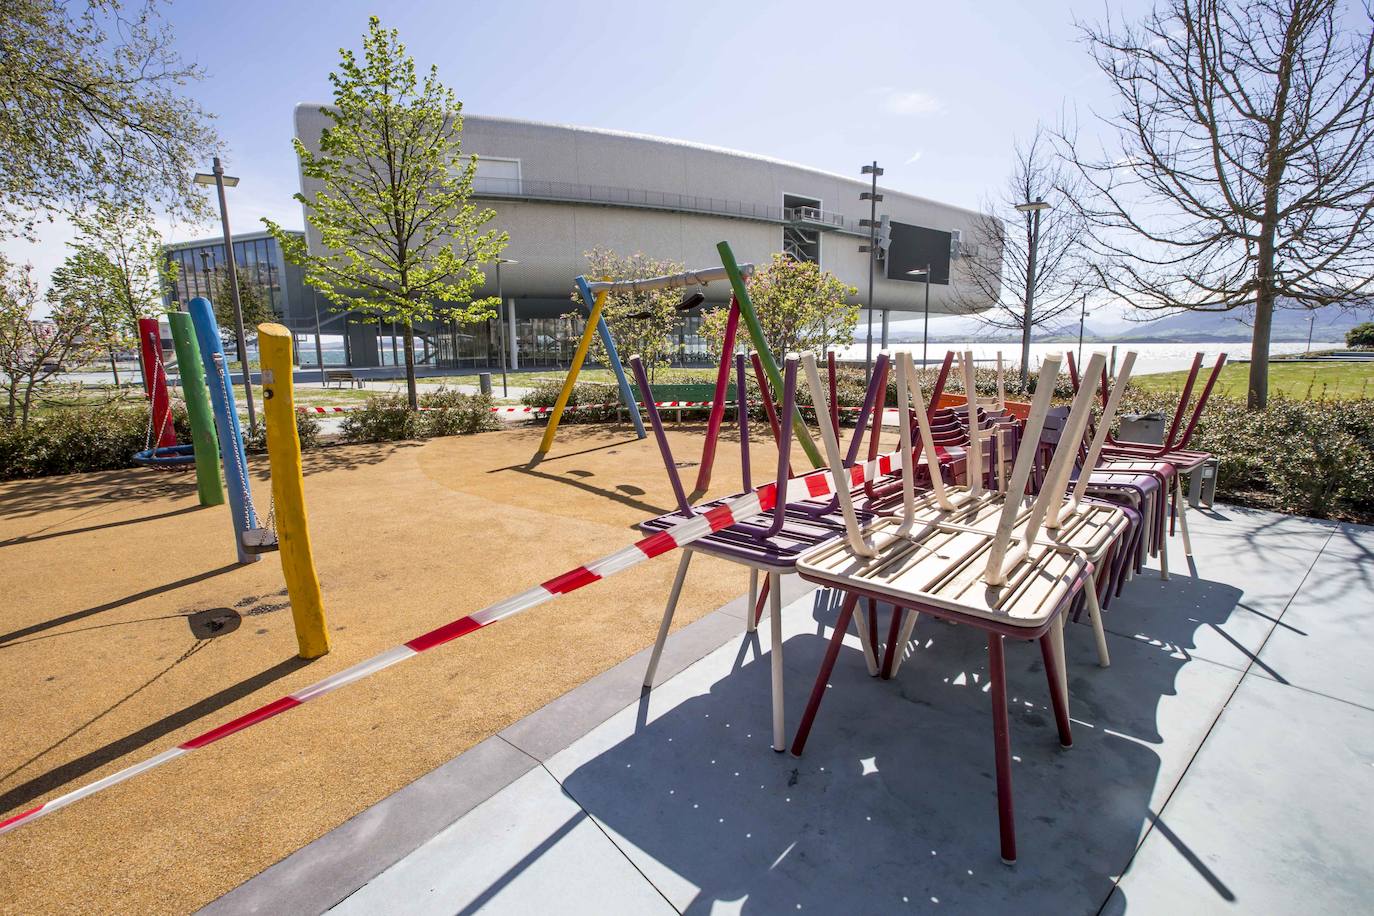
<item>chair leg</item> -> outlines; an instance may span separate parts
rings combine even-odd
[[[862,612],[854,613],[854,620],[861,644],[867,669],[870,676],[876,677],[879,672],[875,644],[875,634],[870,631],[868,615]]]
[[[1176,491],[1175,496],[1179,526],[1181,532],[1186,557],[1190,558],[1193,556],[1188,525],[1186,517],[1187,501],[1182,492],[1181,475],[1175,478]]]
[[[866,600],[868,627],[868,637],[871,641],[875,664],[882,646],[878,640],[879,631],[877,610],[878,606],[876,599],[870,598]],[[877,676],[878,672],[874,670],[871,674]]]
[[[821,665],[809,699],[791,747],[792,756],[800,756],[803,750],[816,715],[824,695],[849,623],[858,601],[858,596],[850,593],[845,598],[829,644]]]
[[[776,571],[769,571],[768,576],[770,607],[770,656],[772,707],[773,749],[779,753],[787,749],[784,731],[784,680],[782,635],[780,573]]]
[[[749,630],[753,631],[762,620],[763,614],[769,591],[769,585],[770,579],[765,577],[762,588],[759,593],[754,603],[752,613],[752,626]]]
[[[692,555],[692,550],[684,550],[677,571],[649,661],[644,681],[645,688],[651,688],[658,663],[667,638],[674,613],[682,590]]]
[[[898,645],[899,630],[906,610],[894,604],[891,617],[887,641],[884,651],[881,673],[882,679],[890,679],[893,672],[894,654]]]
[[[759,572],[757,568],[749,567],[749,609],[746,613],[746,632],[755,632],[757,627],[758,613],[756,609],[761,605],[761,597],[759,593]]]
[[[1103,623],[1101,609],[1096,590],[1095,573],[1090,573],[1084,587],[1090,619],[1096,641],[1100,667],[1110,667],[1110,657],[1107,645]]]
[[[1060,661],[1048,633],[1038,640],[1040,645],[1051,696],[1051,703],[1054,713],[1061,746],[1067,748],[1072,747],[1072,738],[1068,712],[1067,700],[1063,689],[1060,668]]]
[[[897,640],[897,647],[890,676],[894,678],[905,660],[905,648],[908,644],[915,626],[920,615],[913,609],[905,609],[905,617],[902,628]]]
[[[1068,693],[1067,665],[1064,638],[1064,628],[1065,624],[1064,615],[1059,614],[1049,632],[1058,665],[1060,686],[1067,705]]]
[[[1161,580],[1169,581],[1168,556],[1167,518],[1168,510],[1168,499],[1167,490],[1162,489],[1157,499],[1157,513],[1160,571]]]
[[[1016,848],[1012,790],[1008,703],[1005,684],[1004,649],[1004,637],[999,634],[988,632],[990,691],[992,702],[1001,859],[1006,865],[1015,864]]]

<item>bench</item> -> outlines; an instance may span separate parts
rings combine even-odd
[[[699,402],[710,401],[714,398],[715,383],[666,383],[651,385],[653,400],[659,403],[659,413],[676,409],[678,422],[682,421],[682,411],[709,412],[709,407],[701,406]],[[736,386],[733,382],[727,387],[726,402],[733,402],[736,398]],[[641,403],[645,400],[637,385],[631,385],[635,396]],[[692,406],[683,406],[689,402],[697,402]],[[678,402],[675,406],[672,402]]]
[[[366,386],[366,379],[362,377],[356,376],[350,371],[325,371],[324,376],[324,381],[325,387],[335,383],[341,388],[347,383],[351,387],[362,388]]]

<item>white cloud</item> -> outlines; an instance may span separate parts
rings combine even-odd
[[[934,95],[920,90],[899,90],[891,88],[882,89],[883,96],[882,105],[888,112],[899,115],[914,116],[943,113],[945,104]]]
[[[923,149],[918,149],[907,159],[905,160],[904,164],[908,165],[916,163],[922,158],[924,153]]]

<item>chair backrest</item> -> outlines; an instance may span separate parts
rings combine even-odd
[[[977,397],[975,383],[975,371],[971,351],[965,351],[961,357],[961,367],[964,380],[966,404],[968,415],[968,440],[967,473],[970,491],[976,496],[981,495],[984,489],[983,478],[982,441],[986,435],[979,424],[977,414]]]
[[[846,536],[852,550],[860,556],[874,556],[877,551],[863,536],[851,494],[852,482],[840,452],[836,427],[824,419],[827,413],[824,406],[828,396],[820,378],[815,355],[809,352],[802,355],[802,362],[819,422],[824,450],[845,524]],[[796,354],[788,354],[787,361],[790,366],[795,365]],[[785,489],[780,485],[779,493],[785,493]],[[910,464],[909,458],[903,463]]]
[[[1125,355],[1109,396],[1098,420],[1098,425],[1083,460],[1080,472],[1067,504],[1057,501],[1051,504],[1045,523],[1046,528],[1058,527],[1062,517],[1072,515],[1077,509],[1086,491],[1092,471],[1095,467],[1129,380],[1136,356],[1135,351],[1128,351]]]

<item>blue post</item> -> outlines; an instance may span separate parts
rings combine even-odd
[[[642,439],[647,436],[629,380],[626,375],[604,315],[599,321],[597,330],[608,356],[611,368],[616,376],[622,399],[627,407],[638,437]],[[589,311],[593,308],[594,297],[584,276],[577,276],[576,282],[585,304]]]
[[[246,455],[223,344],[211,304],[208,300],[198,297],[190,300],[189,309],[199,346],[214,415],[239,563],[257,562],[261,556],[245,551],[243,533],[258,526],[247,474]]]

